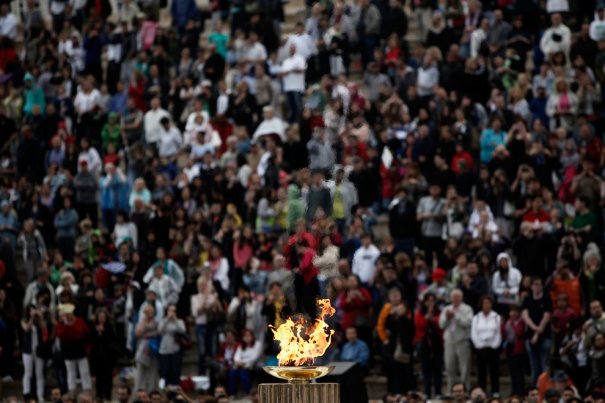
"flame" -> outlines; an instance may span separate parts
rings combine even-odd
[[[269,326],[274,335],[274,340],[279,342],[281,350],[277,357],[280,366],[289,365],[299,366],[306,364],[313,364],[314,358],[322,356],[330,345],[332,336],[335,331],[329,329],[325,319],[334,315],[335,310],[331,305],[329,299],[321,299],[316,302],[321,311],[319,316],[311,325],[306,319],[302,318],[295,320],[289,318],[277,328],[273,326]]]

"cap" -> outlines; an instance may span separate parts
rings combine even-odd
[[[433,282],[438,282],[442,281],[446,279],[447,274],[445,270],[441,268],[437,268],[433,271],[432,278]]]
[[[207,80],[203,80],[201,84],[202,87],[212,87],[212,83],[211,81],[206,79]]]

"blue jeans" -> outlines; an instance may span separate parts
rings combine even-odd
[[[303,105],[302,100],[303,96],[302,92],[292,91],[288,91],[286,94],[286,101],[289,114],[288,117],[288,122],[291,124],[296,123],[299,119],[302,113]]]
[[[550,357],[552,344],[552,339],[548,338],[542,338],[534,345],[532,345],[530,340],[526,340],[525,343],[526,351],[528,352],[531,369],[531,385],[535,387],[539,376],[545,369]]]
[[[251,382],[249,370],[242,368],[231,368],[228,372],[228,391],[229,395],[236,395],[237,391],[238,380],[240,382],[246,394],[249,394],[251,389]]]
[[[215,325],[202,325],[198,324],[196,327],[196,333],[198,356],[198,371],[199,375],[204,375],[206,372],[206,357],[215,358],[217,342],[216,340],[217,330]]]

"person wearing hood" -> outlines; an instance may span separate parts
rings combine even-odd
[[[38,106],[40,111],[44,111],[46,104],[44,93],[41,87],[37,86],[31,73],[26,73],[23,80],[25,89],[24,90],[24,103],[23,110],[24,114],[31,115],[35,106]]]
[[[295,184],[288,185],[287,198],[287,212],[288,232],[292,233],[295,229],[297,223],[300,219],[304,218],[305,208],[303,201],[301,197],[301,192],[299,187]]]
[[[432,20],[430,28],[429,26],[427,37],[425,43],[425,47],[428,48],[434,46],[438,48],[444,56],[449,50],[450,46],[454,41],[455,36],[452,29],[448,27],[443,16],[443,14],[439,9],[432,12]]]
[[[522,280],[522,275],[520,271],[513,266],[510,256],[506,253],[501,253],[497,256],[496,263],[496,270],[493,275],[492,280],[492,287],[496,300],[496,311],[503,315],[507,315],[510,305],[518,303],[520,285]]]
[[[108,144],[113,144],[116,150],[121,148],[122,140],[122,130],[118,114],[114,112],[109,112],[107,121],[103,127],[101,133],[103,151],[107,149]]]
[[[592,40],[596,42],[600,41],[605,40],[605,4],[601,3],[597,5],[594,15],[594,20],[590,23],[589,30],[589,35]]]

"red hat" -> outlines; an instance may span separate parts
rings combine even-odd
[[[446,279],[447,274],[445,270],[441,268],[437,268],[433,271],[432,278],[433,282],[438,282],[442,281]]]

